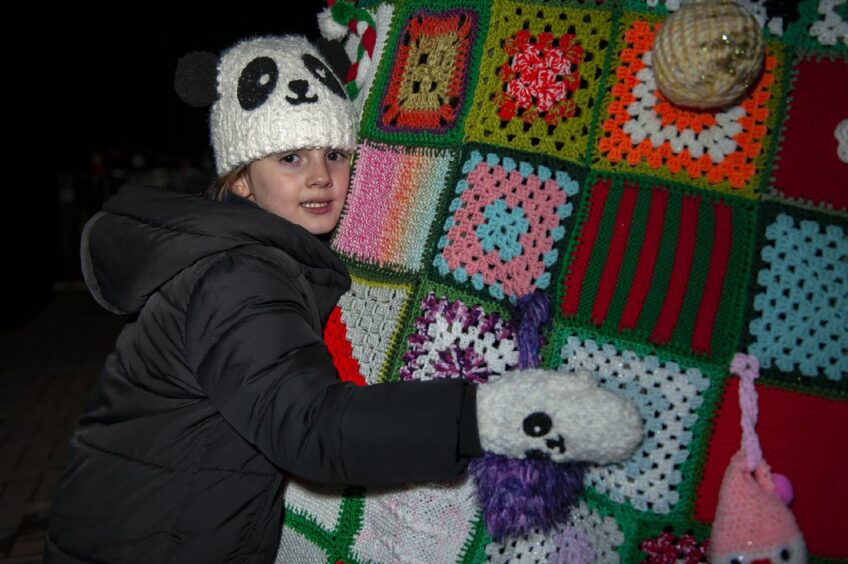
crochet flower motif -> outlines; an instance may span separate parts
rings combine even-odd
[[[695,564],[706,561],[709,548],[709,539],[700,544],[695,537],[687,533],[678,538],[671,531],[665,531],[658,537],[642,541],[640,548],[648,557],[644,562],[651,564],[672,564],[676,563]]]
[[[398,373],[405,380],[427,380],[447,378],[464,378],[470,382],[485,383],[491,375],[502,373],[518,365],[518,352],[515,341],[513,328],[502,320],[498,314],[486,314],[479,305],[469,306],[458,300],[450,303],[447,298],[437,298],[432,292],[420,302],[424,314],[415,320],[414,326],[415,330],[408,338],[408,349],[403,356],[403,365]]]
[[[583,57],[583,48],[575,42],[575,36],[567,34],[557,38],[549,32],[544,32],[535,37],[527,30],[521,30],[506,41],[503,48],[509,58],[497,72],[504,84],[503,90],[497,100],[499,115],[504,122],[518,116],[526,123],[531,123],[541,118],[549,125],[555,125],[565,118],[574,117],[577,108],[575,103],[568,95],[578,89],[580,83],[579,66]]]

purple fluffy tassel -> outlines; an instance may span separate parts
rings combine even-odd
[[[540,361],[540,350],[542,345],[541,328],[549,322],[549,303],[544,293],[538,291],[522,297],[517,301],[516,314],[518,326],[517,333],[517,341],[519,352],[519,367],[524,368],[532,368],[537,367]]]
[[[585,466],[577,463],[559,464],[548,460],[512,459],[488,453],[472,462],[470,468],[476,482],[478,499],[490,537],[499,542],[506,536],[525,536],[534,529],[549,531],[567,519],[570,508],[582,491]],[[519,365],[522,369],[538,367],[542,343],[541,330],[549,321],[549,303],[544,293],[538,291],[518,299],[516,310]]]
[[[525,536],[537,527],[546,533],[567,519],[571,506],[583,490],[584,464],[559,464],[545,460],[517,460],[488,453],[472,462],[470,468],[476,480],[478,502],[482,510],[487,529],[492,539],[499,542],[506,536]]]

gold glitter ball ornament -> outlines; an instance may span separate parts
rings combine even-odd
[[[756,80],[761,70],[764,58],[764,43],[762,31],[755,17],[741,6],[726,0],[707,0],[682,6],[667,18],[655,38],[652,48],[652,64],[658,89],[675,105],[702,109],[727,106],[743,97],[748,89]]]

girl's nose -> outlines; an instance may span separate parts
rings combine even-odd
[[[324,188],[332,186],[332,180],[328,166],[322,154],[319,158],[315,158],[311,164],[307,181],[308,187],[320,188]]]

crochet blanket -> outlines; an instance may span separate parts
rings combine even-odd
[[[542,366],[553,368],[587,368],[598,374],[602,385],[634,399],[646,422],[646,441],[628,462],[587,469],[584,494],[559,529],[493,544],[480,517],[473,480],[382,490],[329,490],[291,481],[287,491],[285,521],[278,562],[696,562],[704,559],[722,475],[740,444],[738,378],[729,373],[730,358],[739,350],[760,359],[758,434],[769,463],[795,485],[794,513],[813,561],[848,560],[848,401],[848,4],[846,0],[742,1],[763,24],[767,51],[763,72],[745,100],[721,111],[688,111],[670,105],[657,90],[651,67],[651,41],[677,1],[404,1],[346,4],[333,15],[351,31],[346,45],[353,64],[347,87],[362,109],[360,140],[347,207],[332,244],[353,274],[353,286],[331,318],[325,337],[343,377],[363,385],[390,380],[462,377],[479,382],[519,364],[515,303],[523,296],[541,291],[551,304],[551,321],[543,330]]]

